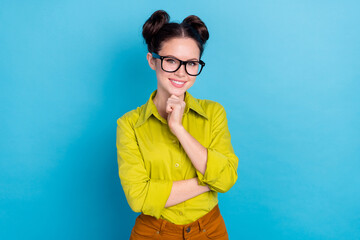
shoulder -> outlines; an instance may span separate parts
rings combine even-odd
[[[204,99],[196,99],[206,114],[210,117],[216,116],[220,114],[225,114],[225,109],[223,105],[218,102],[212,100]]]
[[[145,106],[145,104],[141,106],[136,108],[136,109],[131,110],[125,113],[120,117],[117,120],[117,122],[118,126],[125,125],[129,126],[133,128],[135,128],[134,127],[138,120],[142,111]]]

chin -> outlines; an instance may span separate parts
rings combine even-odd
[[[170,95],[172,95],[179,96],[183,94],[188,90],[186,89],[172,89],[169,91]]]

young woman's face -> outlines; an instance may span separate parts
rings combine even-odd
[[[183,65],[175,72],[170,73],[162,70],[161,65],[161,60],[159,59],[152,58],[150,53],[148,53],[148,58],[150,67],[156,71],[157,79],[157,88],[158,92],[166,93],[164,95],[169,95],[173,94],[181,98],[185,92],[195,83],[196,76],[191,76],[187,74],[185,70],[185,66]],[[170,56],[178,59],[184,61],[192,60],[199,61],[200,51],[197,45],[196,41],[191,38],[172,38],[162,43],[162,47],[158,54],[161,56]]]

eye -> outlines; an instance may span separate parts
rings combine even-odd
[[[172,58],[166,58],[165,61],[170,64],[176,64],[176,60]]]
[[[192,61],[187,63],[189,65],[187,66],[194,67],[198,66],[199,63],[195,61]]]

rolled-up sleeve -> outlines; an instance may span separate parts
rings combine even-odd
[[[125,115],[117,120],[117,129],[116,138],[117,154],[119,175],[124,192],[129,205],[134,212],[139,212],[159,218],[170,194],[172,186],[172,181],[168,180],[151,179],[145,168],[145,165],[137,142],[133,124],[132,125],[126,115]]]
[[[212,117],[211,135],[211,139],[209,147],[207,149],[207,165],[204,175],[197,170],[198,181],[200,185],[208,185],[210,189],[214,191],[223,193],[227,191],[235,184],[237,177],[238,158],[235,154],[231,142],[231,136],[229,131],[228,126],[225,109],[218,103],[216,103],[215,111]]]

